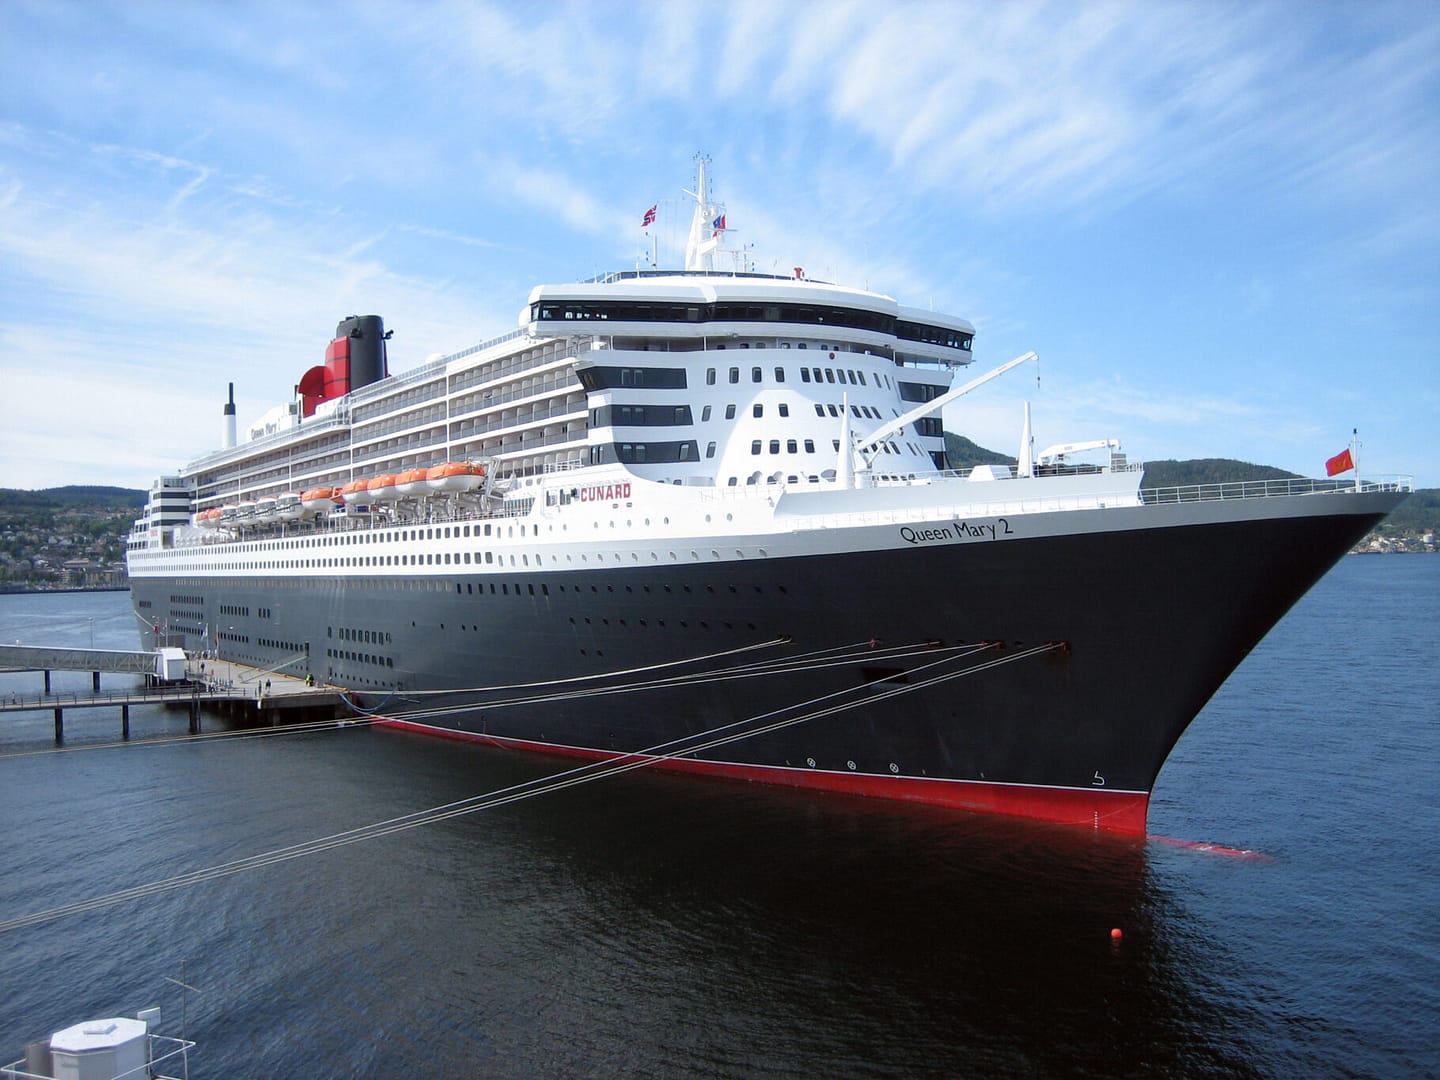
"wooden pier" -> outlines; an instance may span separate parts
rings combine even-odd
[[[44,672],[42,693],[7,692],[0,700],[0,714],[52,710],[57,745],[64,740],[64,715],[67,710],[104,708],[119,709],[122,739],[130,738],[130,706],[154,704],[188,708],[190,734],[201,734],[201,706],[216,708],[249,724],[272,725],[330,719],[350,714],[344,688],[222,660],[194,657],[186,658],[183,679],[161,681],[153,672],[153,653],[136,653],[127,661],[109,660],[131,666],[100,666],[109,650],[49,650],[44,659],[50,667],[29,666],[34,657],[21,657],[12,646],[0,646],[0,668],[11,672],[37,670]],[[91,691],[51,691],[50,670],[91,670]],[[145,685],[103,692],[100,687],[101,670],[143,674]],[[139,657],[147,657],[152,666],[135,666]]]

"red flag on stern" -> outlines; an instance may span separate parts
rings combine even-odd
[[[1332,477],[1355,468],[1350,449],[1346,449],[1326,461],[1327,476]]]

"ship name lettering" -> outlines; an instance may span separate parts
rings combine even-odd
[[[984,523],[974,524],[962,521],[955,523],[961,540],[972,538],[995,540],[999,535],[1013,535],[1014,531],[1007,519],[1002,517],[991,523]]]
[[[579,502],[595,502],[628,499],[631,493],[631,486],[629,482],[624,482],[613,484],[595,485],[579,488]]]
[[[916,529],[906,526],[899,529],[902,539],[911,544],[954,539],[954,532],[948,527]]]

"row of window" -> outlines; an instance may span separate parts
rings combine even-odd
[[[341,640],[358,642],[365,644],[380,644],[387,645],[391,644],[391,637],[389,633],[381,630],[371,629],[340,627],[327,627],[327,637],[337,637]]]
[[[790,303],[718,302],[714,303],[650,302],[615,300],[543,299],[531,304],[532,321],[668,322],[677,323],[740,322],[835,326],[874,331],[906,340],[968,350],[974,334],[953,328],[902,320],[891,314],[865,309]]]
[[[613,404],[590,409],[590,426],[595,427],[618,426],[663,426],[690,425],[693,421],[690,405],[675,406],[663,405],[633,405]]]
[[[327,649],[326,654],[329,658],[392,668],[394,667],[393,658],[374,654],[364,654],[350,651],[331,649]],[[333,668],[329,674],[334,675]]]
[[[596,445],[589,448],[589,464],[602,464],[618,462],[630,464],[657,464],[699,461],[698,444],[694,439],[670,442],[624,442]],[[713,457],[715,445],[712,441],[708,456]]]
[[[623,387],[643,387],[665,389],[685,389],[687,385],[686,371],[682,368],[590,366],[576,370],[576,376],[587,391]]]
[[[302,653],[309,655],[308,643],[303,645],[296,643],[264,638],[256,638],[256,644],[260,646],[280,650],[284,652],[297,654]]]
[[[769,454],[780,454],[781,439],[771,439],[769,443]],[[793,454],[798,452],[797,440],[790,439],[786,441],[786,453]],[[752,440],[751,449],[751,455],[760,455],[762,447],[762,440]],[[803,440],[805,453],[812,454],[816,452],[814,441],[810,439]],[[839,447],[839,439],[832,441],[834,450],[838,453]]]
[[[802,383],[822,383],[866,386],[870,385],[864,372],[851,369],[808,367],[801,366],[799,370]],[[757,384],[763,382],[764,370],[762,366],[752,366],[750,370],[750,382]],[[728,369],[727,377],[730,384],[738,384],[741,380],[741,369],[736,365]],[[778,365],[773,368],[774,382],[781,383],[786,382],[786,368]],[[706,368],[706,385],[716,385],[718,378],[717,368]],[[876,385],[880,386],[883,376],[875,375]]]

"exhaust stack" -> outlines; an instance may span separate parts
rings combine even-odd
[[[226,449],[235,448],[237,439],[236,428],[236,411],[234,399],[234,385],[232,381],[229,385],[229,399],[223,410],[224,416],[222,438],[222,447]]]
[[[345,318],[337,326],[334,338],[326,349],[324,365],[310,368],[301,379],[297,389],[302,399],[302,417],[310,418],[321,403],[339,398],[388,376],[387,342],[393,332],[385,330],[380,316],[351,316]]]

